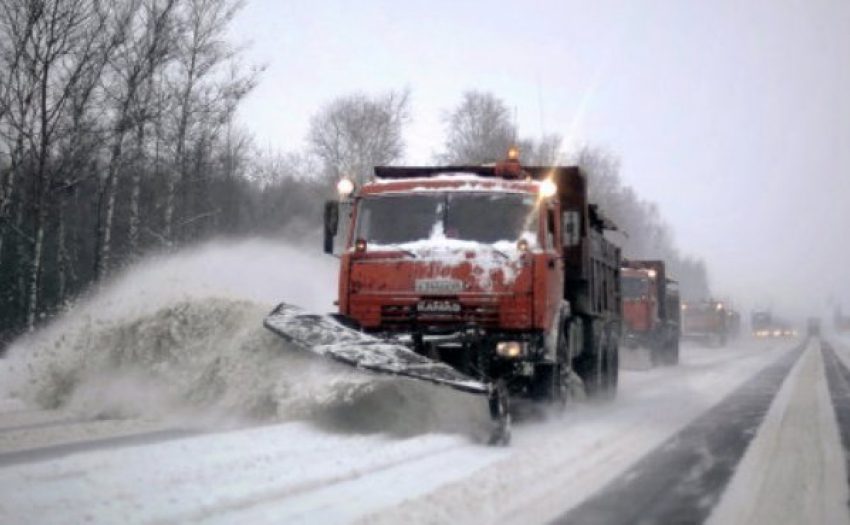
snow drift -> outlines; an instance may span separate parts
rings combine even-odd
[[[408,433],[463,424],[463,400],[408,380],[380,377],[314,358],[294,348],[262,327],[262,321],[278,300],[286,300],[316,311],[330,311],[336,288],[336,262],[304,248],[257,240],[231,244],[211,244],[190,252],[152,259],[130,269],[40,332],[16,342],[10,350],[3,391],[43,407],[70,409],[89,417],[144,417],[204,421],[284,420],[309,418],[328,428],[344,431],[393,431]]]

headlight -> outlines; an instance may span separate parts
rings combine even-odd
[[[354,189],[354,184],[352,180],[348,178],[343,178],[338,181],[337,185],[337,189],[341,199],[345,199],[353,193]]]
[[[557,191],[557,186],[552,180],[548,179],[544,179],[540,184],[539,189],[540,196],[544,198],[549,198],[555,195]]]
[[[496,348],[496,352],[500,357],[513,358],[519,357],[523,352],[524,343],[516,341],[505,341],[501,342],[498,342]]]

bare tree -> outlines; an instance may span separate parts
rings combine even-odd
[[[256,83],[258,70],[243,71],[237,67],[240,51],[226,42],[227,27],[240,3],[228,0],[27,0],[0,3],[0,266],[0,346],[23,329],[29,329],[121,262],[140,253],[145,245],[167,246],[179,238],[163,235],[167,225],[187,240],[218,231],[243,233],[262,220],[282,219],[261,214],[253,205],[273,207],[276,201],[247,180],[250,137],[234,132],[233,119],[238,104]],[[166,225],[164,202],[174,203],[179,196],[194,206],[183,206]]]
[[[463,98],[459,105],[443,116],[446,127],[446,139],[443,152],[438,157],[441,162],[448,164],[479,164],[496,161],[503,158],[510,147],[516,144],[516,131],[511,118],[511,114],[506,104],[492,93],[477,91],[468,91],[463,94]]]
[[[149,107],[150,95],[145,89],[150,87],[152,77],[166,62],[174,51],[172,43],[172,13],[178,0],[149,0],[143,4],[135,0],[125,4],[112,20],[114,34],[122,36],[121,43],[111,55],[105,88],[110,107],[110,152],[106,175],[100,194],[100,207],[102,211],[97,232],[98,238],[95,275],[98,280],[102,279],[109,270],[113,223],[119,174],[128,170],[129,165],[125,160],[125,146],[129,133],[134,129],[143,135],[145,123],[153,112]]]
[[[463,94],[462,102],[443,117],[446,128],[446,139],[443,153],[438,155],[437,160],[447,164],[470,164],[475,165],[498,161],[505,157],[510,147],[515,146],[519,148],[522,163],[529,165],[553,165],[559,161],[562,137],[555,133],[544,135],[537,139],[526,137],[520,138],[516,125],[512,120],[510,111],[505,102],[489,92],[469,91]]]
[[[167,181],[163,237],[173,243],[176,237],[175,227],[194,224],[201,215],[208,215],[208,210],[194,216],[193,194],[191,190],[193,170],[192,161],[197,165],[198,156],[214,137],[223,130],[232,116],[236,106],[255,85],[262,68],[255,68],[243,73],[238,66],[242,49],[231,46],[226,41],[228,26],[244,4],[240,0],[187,0],[180,12],[180,36],[177,60],[167,80],[171,87],[174,107],[171,125],[172,172]],[[178,188],[182,189],[184,217],[179,224],[175,220]]]
[[[53,0],[40,2],[26,2],[21,5],[11,7],[4,19],[32,27],[24,39],[17,42],[23,46],[17,92],[25,98],[15,103],[26,113],[10,114],[9,127],[18,137],[22,136],[30,164],[27,168],[32,194],[32,228],[30,268],[27,283],[27,325],[32,331],[39,308],[39,288],[50,199],[62,165],[58,149],[59,142],[65,131],[64,126],[69,122],[68,113],[74,102],[91,95],[98,74],[91,74],[102,67],[111,42],[105,29],[109,10],[95,0]]]
[[[388,92],[374,97],[359,93],[338,98],[330,103],[311,119],[308,138],[310,151],[323,164],[322,175],[326,181],[334,181],[345,175],[361,182],[368,178],[373,166],[391,164],[403,158],[405,146],[403,136],[404,127],[410,120],[410,90]]]
[[[35,24],[42,15],[43,7],[33,2],[28,2],[23,5],[12,3],[0,3],[0,138],[5,139],[0,142],[0,159],[0,256],[2,256],[5,236],[12,223],[12,213],[11,206],[25,150],[25,135],[22,130],[30,127],[36,84],[24,68],[25,52],[33,40]]]
[[[524,138],[518,141],[522,163],[528,165],[535,165],[550,166],[559,164],[561,157],[561,147],[563,140],[562,136],[555,133],[543,135],[540,139]]]
[[[671,275],[679,280],[683,297],[692,299],[710,296],[707,268],[701,260],[682,256],[677,247],[670,226],[662,217],[657,205],[640,198],[632,188],[624,184],[620,176],[620,159],[603,148],[585,146],[577,151],[571,160],[582,168],[588,178],[590,198],[620,228],[621,234],[619,240],[625,257],[640,259],[662,259],[667,262]]]

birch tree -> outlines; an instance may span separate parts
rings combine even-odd
[[[24,69],[25,63],[25,49],[32,43],[35,24],[41,16],[42,7],[35,3],[28,2],[23,5],[3,2],[0,6],[0,139],[0,185],[0,263],[1,265],[5,236],[12,223],[12,211],[11,206],[23,159],[25,143],[25,129],[31,130],[31,121],[36,82]]]
[[[521,163],[528,165],[553,165],[559,161],[562,138],[558,133],[545,134],[538,138],[520,137],[516,124],[506,103],[491,93],[472,90],[464,93],[460,103],[445,114],[443,118],[446,129],[446,136],[443,152],[436,157],[439,163],[477,165],[494,162],[504,159],[510,147],[519,147]]]
[[[234,106],[255,86],[261,68],[242,73],[238,65],[242,50],[227,43],[227,28],[243,5],[241,1],[221,0],[186,0],[181,9],[177,58],[168,79],[172,91],[174,108],[171,126],[172,134],[170,142],[173,146],[171,175],[167,180],[165,202],[163,236],[171,244],[177,239],[175,230],[178,189],[182,190],[184,214],[191,215],[193,208],[191,185],[191,153],[190,142],[193,138],[199,141],[196,146],[203,146],[202,142],[208,139],[212,131],[218,132],[232,115]],[[183,224],[194,222],[195,217],[183,217]]]
[[[438,156],[439,161],[446,164],[464,164],[477,165],[503,159],[511,146],[516,144],[516,130],[512,122],[510,110],[503,101],[491,93],[472,90],[464,93],[461,102],[444,116],[444,123],[446,127],[446,136],[443,153]]]
[[[110,265],[113,223],[119,175],[130,167],[124,155],[129,133],[135,130],[137,142],[144,139],[144,127],[151,113],[149,108],[150,98],[149,90],[152,76],[164,66],[173,50],[172,41],[173,30],[172,15],[178,0],[149,0],[144,3],[133,1],[126,3],[123,10],[116,15],[112,21],[115,33],[122,35],[121,42],[110,58],[106,89],[110,106],[110,150],[106,176],[100,192],[100,206],[101,212],[98,229],[98,246],[95,275],[98,280],[104,277]]]
[[[25,147],[31,152],[32,165],[28,175],[32,189],[32,242],[30,267],[27,282],[27,306],[26,323],[29,330],[33,329],[39,307],[39,280],[41,276],[49,200],[60,164],[57,154],[57,142],[64,132],[62,125],[67,122],[67,111],[73,98],[81,93],[92,93],[92,86],[86,83],[97,80],[97,75],[91,75],[91,68],[101,68],[111,42],[105,37],[108,13],[99,2],[84,0],[49,0],[32,4],[28,2],[20,8],[29,11],[25,17],[32,20],[32,32],[22,45],[23,72],[22,84],[34,86],[30,118],[14,125],[15,131],[25,137]]]

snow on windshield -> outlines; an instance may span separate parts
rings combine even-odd
[[[536,240],[537,216],[534,197],[528,194],[516,193],[467,193],[444,192],[423,194],[380,196],[365,198],[359,203],[356,238],[365,240],[371,246],[382,245],[399,246],[411,250],[411,243],[418,245],[445,245],[447,241],[469,241],[482,244],[494,245],[506,242],[513,246],[521,237],[531,241]]]

